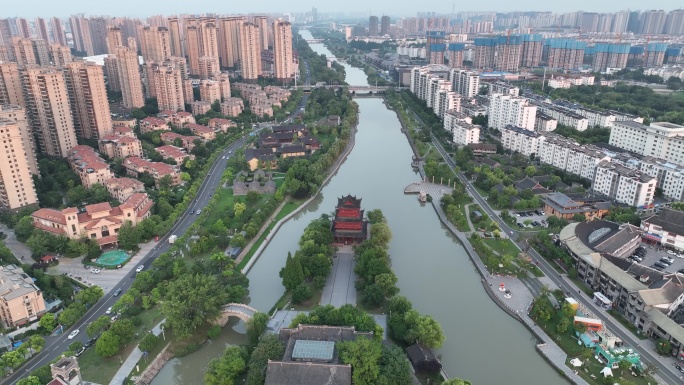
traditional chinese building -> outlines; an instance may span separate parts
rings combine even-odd
[[[335,213],[335,217],[332,224],[332,229],[335,243],[347,244],[354,243],[359,243],[367,238],[367,223],[363,218],[365,212],[361,208],[361,199],[349,195],[339,198]]]

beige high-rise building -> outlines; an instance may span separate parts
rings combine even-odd
[[[70,149],[77,144],[68,94],[63,72],[56,67],[47,67],[29,66],[22,71],[22,76],[26,99],[26,109],[33,133],[38,138],[38,146],[43,153],[50,156],[67,157]]]
[[[0,119],[3,119],[15,122],[19,127],[19,129],[26,154],[26,160],[29,168],[29,172],[34,175],[39,175],[38,163],[36,157],[36,148],[33,134],[32,134],[26,114],[26,111],[22,106],[8,104],[0,106]]]
[[[43,65],[51,65],[50,58],[49,45],[47,40],[36,39],[31,40],[33,50],[38,64]]]
[[[171,41],[168,28],[164,27],[152,27],[146,26],[139,31],[142,54],[144,61],[163,61],[172,56],[171,49]]]
[[[246,80],[255,80],[262,75],[261,46],[261,34],[259,29],[254,23],[243,23],[240,32],[240,44],[242,77]]]
[[[218,30],[215,22],[212,18],[208,20],[203,20],[200,25],[201,31],[201,56],[199,57],[206,56],[213,57],[219,59],[218,38]]]
[[[109,27],[107,31],[107,53],[111,55],[116,53],[116,48],[124,46],[124,42],[121,29],[118,27]]]
[[[37,205],[38,201],[36,192],[33,183],[32,174],[28,163],[30,146],[26,143],[24,143],[20,125],[14,121],[0,117],[0,134],[2,137],[5,149],[0,151],[0,206],[10,210],[17,210],[30,205]]]
[[[100,17],[97,17],[89,19],[89,25],[93,47],[94,53],[96,55],[107,54],[107,35],[108,23],[106,18]]]
[[[39,316],[46,312],[45,304],[41,290],[34,283],[33,278],[26,275],[22,268],[11,265],[7,265],[0,268],[0,318],[5,325],[9,327],[14,327],[27,324],[38,319]],[[68,378],[78,377],[80,380],[80,373],[76,376],[65,376]],[[58,364],[65,366],[64,363],[60,361]]]
[[[0,105],[18,105],[26,108],[26,105],[23,93],[21,81],[21,73],[20,75],[18,64],[14,62],[0,62]]]
[[[53,17],[50,22],[51,26],[52,40],[53,43],[57,43],[66,46],[67,44],[66,38],[64,30],[61,19],[57,18],[58,17]]]
[[[70,47],[56,43],[50,45],[49,50],[50,48],[50,60],[55,66],[62,67],[69,63],[73,61],[73,56],[72,58]]]
[[[139,108],[144,106],[144,101],[138,56],[136,51],[130,48],[120,47],[116,53],[119,82],[123,100],[123,105],[129,108]]]
[[[14,57],[19,66],[22,66],[34,64],[38,64],[38,59],[37,59],[33,49],[33,45],[31,39],[14,36],[12,39],[12,45],[14,52]]]
[[[96,139],[101,138],[111,133],[112,128],[111,113],[106,92],[103,67],[94,63],[80,61],[67,64],[64,70],[74,122],[74,128],[78,137]]]
[[[106,75],[107,81],[107,87],[109,91],[117,92],[121,92],[121,84],[119,76],[118,61],[117,57],[113,55],[104,58],[104,70]]]
[[[19,36],[25,38],[30,38],[32,34],[30,26],[28,22],[25,18],[15,18],[16,22],[17,30]]]
[[[183,91],[184,99],[187,104],[191,104],[194,100],[194,96],[192,80],[188,79],[184,79],[183,82]]]
[[[0,19],[0,45],[11,46],[11,38],[12,36],[9,19],[5,18],[6,19]]]
[[[44,40],[48,43],[50,39],[49,30],[47,24],[47,23],[44,18],[37,17],[34,21],[36,33],[37,38]]]
[[[200,100],[210,103],[214,103],[216,101],[221,101],[221,92],[220,85],[217,81],[209,80],[202,80],[199,87],[200,93]]]
[[[181,22],[177,17],[173,17],[168,19],[170,39],[171,43],[171,51],[173,56],[178,57],[184,57],[184,51],[182,43],[182,33]]]
[[[273,25],[274,35],[274,50],[273,54],[275,70],[275,77],[278,79],[289,79],[293,77],[295,73],[295,69],[293,61],[292,40],[292,32],[291,25],[289,22],[281,20],[276,20]]]
[[[198,27],[190,25],[186,26],[185,33],[185,46],[187,55],[189,71],[190,75],[199,75],[199,59],[201,55],[200,37]]]
[[[0,45],[0,62],[6,62],[13,61],[13,54],[11,46],[9,48],[8,46]]]
[[[245,17],[226,17],[218,20],[219,30],[219,53],[221,61],[221,65],[224,67],[235,67],[240,58],[240,53],[239,34],[241,26],[245,21]]]
[[[95,55],[94,54],[92,39],[90,32],[90,27],[87,19],[82,15],[75,15],[69,18],[75,49],[78,51],[85,52],[89,56]]]
[[[226,100],[231,97],[231,92],[230,79],[229,74],[225,73],[221,73],[213,78],[219,85],[221,97],[221,101]]]
[[[219,58],[215,57],[207,56],[202,56],[199,61],[199,73],[200,79],[208,79],[220,74]]]
[[[267,50],[269,46],[269,37],[268,18],[264,14],[260,16],[253,16],[252,20],[255,25],[259,28],[261,37],[261,44],[262,50]]]
[[[126,39],[127,43],[127,47],[131,50],[137,53],[138,52],[138,48],[137,39],[134,37],[129,37]]]
[[[159,65],[154,65],[152,71],[152,83],[154,87],[160,111],[183,111],[185,106],[185,100],[183,90],[183,81],[181,69],[177,68],[170,60]]]

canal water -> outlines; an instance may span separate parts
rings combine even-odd
[[[411,300],[418,311],[430,315],[440,322],[447,339],[439,354],[449,376],[469,379],[475,384],[518,384],[543,385],[568,383],[534,350],[535,340],[528,330],[501,310],[485,293],[478,274],[461,245],[441,224],[431,205],[422,206],[413,195],[403,195],[404,187],[420,179],[410,166],[412,153],[395,114],[384,106],[380,98],[355,99],[359,105],[360,117],[355,147],[338,171],[312,203],[281,227],[248,274],[250,281],[250,305],[264,312],[268,311],[284,292],[278,272],[285,263],[288,251],[295,253],[298,240],[309,222],[324,213],[332,213],[339,197],[349,194],[362,198],[362,207],[367,210],[379,208],[384,212],[393,233],[390,249],[392,264],[402,294]],[[201,384],[204,371],[209,360],[220,355],[225,344],[240,344],[246,341],[244,324],[239,320],[225,327],[219,339],[196,353],[169,362],[155,379],[152,385],[175,384]],[[365,73],[344,63],[348,82],[352,85],[367,85]],[[322,44],[310,44],[316,52],[332,56]],[[309,31],[301,31],[302,38],[311,38]]]

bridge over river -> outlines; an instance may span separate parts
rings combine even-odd
[[[226,325],[230,317],[236,317],[240,319],[245,322],[249,321],[253,317],[257,310],[247,305],[238,303],[229,303],[224,306],[221,312],[220,316],[214,323],[223,327]]]

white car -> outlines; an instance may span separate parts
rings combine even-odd
[[[80,330],[78,329],[73,330],[68,336],[68,339],[72,339],[76,337],[79,334]]]
[[[667,254],[673,255],[677,255],[676,254],[673,250],[667,250]]]
[[[90,271],[95,274],[98,274],[102,271],[100,269],[94,268]]]
[[[684,254],[676,254],[676,257],[679,258],[684,258]]]
[[[141,265],[136,268],[136,273],[138,273],[144,270],[145,266],[143,265]]]
[[[106,310],[105,314],[109,315],[110,314],[112,313],[112,307],[110,307]]]

